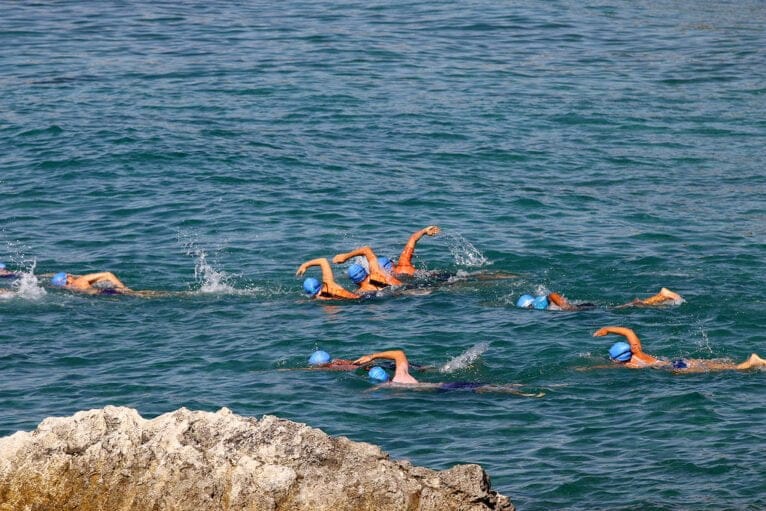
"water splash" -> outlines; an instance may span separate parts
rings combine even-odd
[[[28,269],[18,272],[19,276],[12,286],[15,292],[18,297],[30,300],[38,300],[47,294],[44,288],[40,286],[40,284],[34,273],[36,265],[36,260],[33,260]]]
[[[206,293],[221,294],[228,293],[235,293],[237,290],[227,282],[231,277],[225,272],[217,270],[207,262],[207,256],[204,250],[196,250],[195,255],[196,259],[194,272],[195,280],[200,284],[199,293]]]
[[[487,257],[482,254],[475,246],[459,234],[449,234],[444,236],[448,242],[448,247],[453,257],[456,264],[460,266],[477,267],[485,266],[490,262]]]
[[[453,358],[438,369],[440,373],[449,373],[466,368],[479,358],[489,347],[489,342],[480,342],[467,350],[463,353]]]
[[[711,345],[708,333],[701,324],[699,327],[699,333],[700,337],[696,344],[699,351],[708,353],[709,354],[713,354],[713,349]]]

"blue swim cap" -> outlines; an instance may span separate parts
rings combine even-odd
[[[322,285],[317,279],[312,277],[309,277],[304,280],[303,284],[303,288],[306,293],[311,297],[315,296],[321,291]]]
[[[361,283],[368,276],[368,272],[366,271],[364,267],[358,264],[351,264],[348,269],[348,275],[352,281],[356,284]]]
[[[308,360],[308,363],[313,366],[314,365],[320,365],[327,364],[331,359],[330,354],[322,350],[318,350],[313,353]]]
[[[0,262],[0,270],[5,269],[6,269],[6,265],[4,263]]]
[[[547,308],[549,304],[547,297],[542,295],[535,298],[532,304],[534,308],[539,310],[543,310]]]
[[[393,263],[389,258],[385,257],[380,257],[379,256],[378,261],[381,267],[382,268],[389,273],[393,273]]]
[[[67,283],[67,273],[63,272],[59,272],[54,275],[51,279],[51,283],[55,286],[65,286]]]
[[[531,307],[534,301],[534,297],[528,294],[523,294],[525,295],[520,296],[516,303],[516,306],[520,308],[527,308]]]
[[[369,370],[368,375],[370,379],[376,382],[380,383],[384,383],[388,381],[389,377],[386,371],[382,368],[378,366],[374,366]]]
[[[609,350],[609,354],[611,359],[621,362],[627,362],[632,358],[632,353],[629,343],[622,341],[620,341],[613,344]]]

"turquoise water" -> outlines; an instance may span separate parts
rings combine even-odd
[[[210,410],[225,406],[242,415],[274,414],[380,446],[396,457],[440,470],[464,462],[480,463],[521,510],[580,509],[765,509],[766,491],[764,371],[676,376],[664,372],[600,369],[613,338],[592,338],[592,331],[611,323],[635,328],[648,352],[665,357],[744,358],[754,351],[765,354],[763,273],[766,268],[766,9],[763,2],[325,2],[251,2],[239,7],[188,1],[183,7],[148,3],[0,3],[0,260],[28,274],[16,297],[0,300],[0,435],[33,428],[42,418],[110,404],[131,406],[150,417],[181,407]],[[431,223],[442,226],[442,235],[420,241],[416,265],[462,276],[424,296],[385,296],[359,303],[318,304],[304,300],[295,271],[301,262],[367,244],[395,258],[410,233]],[[317,346],[343,358],[391,348],[404,348],[413,361],[448,369],[421,375],[424,381],[481,381],[547,392],[540,400],[509,395],[374,390],[363,374],[296,371]],[[133,288],[184,291],[180,296],[152,299],[77,296],[41,287],[32,276],[63,270],[78,273],[111,269]],[[601,307],[577,313],[518,310],[512,305],[521,293],[549,289]],[[665,285],[687,298],[679,307],[617,310],[607,307],[652,294]],[[481,280],[480,274],[515,272],[517,279]],[[341,266],[335,268],[338,281],[351,288]]]

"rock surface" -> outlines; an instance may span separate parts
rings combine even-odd
[[[445,471],[435,471],[394,460],[372,444],[351,441],[344,437],[331,437],[317,429],[268,415],[259,420],[237,416],[225,408],[213,413],[181,409],[150,420],[143,419],[135,409],[109,406],[103,409],[80,412],[71,417],[45,419],[34,432],[18,432],[0,440],[0,511],[76,510],[80,511],[217,510],[424,510],[514,510],[511,500],[491,490],[487,474],[479,465],[459,465]]]

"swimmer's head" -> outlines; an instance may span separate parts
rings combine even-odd
[[[632,356],[632,352],[629,343],[622,341],[620,341],[613,344],[609,350],[609,354],[611,359],[619,362],[629,362]]]
[[[535,297],[532,304],[532,305],[534,309],[542,310],[546,309],[549,305],[549,303],[547,297],[543,295]]]
[[[386,371],[382,368],[378,366],[374,366],[369,370],[368,375],[371,380],[376,383],[384,383],[388,381],[389,377]]]
[[[520,296],[516,303],[516,306],[520,308],[530,308],[532,305],[535,299],[534,297],[528,294],[523,294],[525,295]]]
[[[309,277],[304,280],[303,284],[303,288],[306,293],[312,298],[316,296],[321,291],[322,285],[317,279],[312,277]]]
[[[367,270],[362,266],[358,264],[351,264],[348,269],[348,276],[355,284],[359,284],[367,278],[368,274]]]
[[[55,286],[64,287],[67,283],[67,273],[63,272],[59,272],[52,276],[51,281],[51,283]]]
[[[379,257],[378,260],[380,267],[384,269],[386,272],[391,273],[393,272],[393,263],[389,258],[385,257]]]
[[[325,351],[321,350],[317,350],[309,357],[308,361],[309,365],[315,366],[319,365],[323,365],[329,363],[331,359],[330,355]]]

